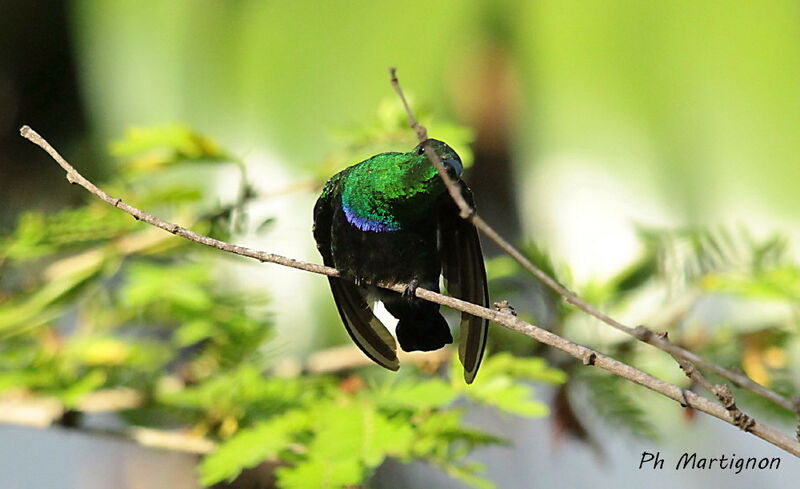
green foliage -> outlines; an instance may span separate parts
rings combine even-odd
[[[517,358],[507,353],[498,353],[487,358],[481,368],[481,376],[468,388],[463,391],[472,400],[496,407],[500,410],[523,416],[545,416],[549,413],[547,406],[543,403],[531,400],[531,394],[528,387],[518,382],[518,378],[556,385],[562,383],[566,380],[565,374],[559,370],[550,368],[542,358]]]
[[[77,408],[88,393],[123,387],[135,389],[145,401],[138,411],[122,414],[136,418],[136,412],[154,412],[156,388],[170,378],[180,383],[203,381],[243,362],[260,362],[257,347],[269,334],[269,323],[247,309],[264,300],[215,285],[210,269],[211,254],[202,250],[186,254],[187,243],[146,226],[107,205],[87,196],[86,205],[48,215],[32,212],[22,215],[15,230],[0,242],[0,260],[5,268],[0,280],[4,292],[0,297],[0,395],[10,391],[56,398],[67,409]],[[122,178],[103,185],[128,202],[152,202],[186,219],[195,219],[195,228],[202,232],[212,225],[219,208],[198,206],[202,182],[186,180],[165,200],[162,187],[139,184],[158,175],[168,178],[168,169],[192,158],[223,155],[204,139],[186,130],[172,128],[164,132],[158,130],[132,131],[132,137],[115,145],[131,166]],[[137,165],[144,159],[153,159],[152,153],[166,155],[158,168]],[[145,424],[154,424],[159,417],[139,418]]]
[[[430,409],[440,406],[447,405],[458,396],[458,388],[439,379],[433,378],[424,382],[405,380],[385,385],[384,389],[373,389],[372,396],[376,404],[386,409],[407,409],[411,410]]]
[[[662,230],[643,228],[639,230],[641,251],[628,266],[606,280],[596,280],[583,284],[572,284],[568,267],[557,264],[542,250],[533,245],[521,248],[526,257],[543,270],[577,292],[581,298],[614,317],[636,318],[654,329],[668,331],[671,340],[719,365],[740,369],[757,382],[778,390],[790,398],[800,392],[798,356],[792,354],[800,347],[798,305],[800,301],[800,265],[790,257],[788,242],[778,235],[757,239],[744,229],[694,229]],[[534,307],[534,319],[542,324],[547,317],[555,317],[547,325],[565,335],[659,376],[688,386],[688,382],[673,360],[627,337],[609,334],[609,328],[595,326],[581,311],[566,304],[548,289],[537,291],[546,307]],[[616,378],[586,371],[580,365],[567,368],[571,376],[570,386],[586,392],[595,411],[609,424],[638,436],[651,437],[656,433],[644,414],[645,407],[628,385]],[[522,286],[531,277],[514,261],[502,255],[489,261],[488,270],[491,290],[515,304],[525,304],[529,290]],[[793,414],[742,391],[736,391],[740,404],[756,413],[791,421]],[[711,302],[720,304],[715,315],[704,314],[703,306]],[[519,351],[517,346],[504,341],[504,337],[495,333],[494,340],[504,347]]]
[[[317,378],[316,387],[293,388],[298,379],[267,379],[252,371],[246,374],[248,380],[217,379],[207,383],[204,389],[167,397],[172,406],[178,401],[185,407],[208,406],[227,415],[247,404],[260,413],[251,417],[255,421],[221,444],[218,450],[204,459],[200,466],[201,480],[205,485],[232,479],[243,469],[254,466],[269,457],[286,465],[276,471],[280,487],[340,487],[361,482],[388,456],[404,461],[422,459],[478,487],[486,487],[488,482],[479,477],[479,467],[462,460],[475,448],[504,442],[489,434],[463,425],[461,409],[453,402],[463,395],[474,403],[522,416],[535,417],[547,415],[546,406],[531,399],[532,393],[520,380],[529,378],[556,384],[564,380],[563,374],[536,358],[516,358],[503,354],[489,357],[479,379],[471,386],[465,386],[460,378],[460,368],[455,357],[452,363],[453,381],[448,383],[434,377],[413,377],[370,386],[352,393],[337,387],[333,378]],[[235,385],[244,386],[249,395],[240,398],[238,392],[227,392],[229,399],[220,404],[220,391]],[[237,419],[246,425],[248,418],[240,413]]]
[[[7,259],[17,262],[22,262],[50,255],[56,252],[116,238],[135,229],[136,223],[130,217],[103,203],[98,202],[76,209],[67,209],[51,215],[46,215],[36,212],[27,212],[20,217],[13,233],[0,241],[0,254]]]
[[[247,429],[242,430],[220,447],[212,454],[205,458],[200,468],[201,484],[210,485],[223,480],[233,480],[239,473],[242,467],[253,467],[265,460],[272,459],[277,459],[279,453],[286,449],[291,443],[294,435],[306,429],[310,423],[309,412],[301,410],[291,410],[272,418],[268,421],[261,422]]]
[[[139,172],[157,169],[161,166],[178,164],[189,161],[217,161],[231,158],[218,149],[214,143],[207,138],[183,126],[175,125],[167,125],[154,127],[136,127],[128,129],[123,139],[113,142],[110,146],[111,154],[122,159],[124,169],[133,172]]]
[[[588,404],[593,407],[595,412],[609,425],[615,428],[620,428],[637,437],[653,440],[658,437],[658,431],[651,421],[652,415],[647,412],[636,399],[635,390],[639,386],[633,386],[623,379],[594,369],[582,369],[574,378],[579,384],[586,389],[588,396]]]

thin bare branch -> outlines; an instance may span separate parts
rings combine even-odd
[[[794,400],[795,405],[796,417],[797,420],[795,430],[795,437],[798,442],[800,442],[800,396],[796,396]]]
[[[270,370],[274,374],[287,377],[299,375],[303,373],[315,374],[339,372],[372,365],[373,361],[367,357],[353,343],[317,351],[311,354],[302,362],[295,358],[287,358],[280,361]],[[432,371],[452,358],[453,350],[447,347],[431,352],[410,352],[398,351],[398,358],[402,364],[414,364],[425,371]]]
[[[389,69],[390,79],[393,86],[404,107],[408,120],[408,124],[416,133],[419,140],[424,141],[427,137],[427,131],[425,127],[419,124],[414,116],[409,104],[399,84],[396,74],[396,67],[390,67]]]
[[[70,431],[78,431],[89,435],[108,437],[132,441],[145,447],[190,453],[203,454],[212,451],[215,446],[214,441],[183,431],[173,431],[134,427],[115,429],[104,429],[81,425],[65,427]],[[44,429],[51,428],[66,412],[65,408],[57,399],[46,397],[5,399],[0,400],[0,423],[18,425]],[[76,408],[81,412],[110,412],[137,407],[140,401],[139,394],[129,389],[112,389],[92,393],[84,397]]]
[[[670,354],[672,357],[680,358],[729,380],[735,385],[750,391],[789,411],[795,412],[794,403],[789,399],[755,382],[742,373],[730,370],[710,362],[695,354],[661,338],[652,331],[643,326],[632,327],[625,325],[603,313],[584,301],[535,265],[480,217],[475,210],[463,199],[456,183],[447,173],[439,157],[426,145],[425,152],[446,185],[448,192],[459,207],[461,217],[470,221],[488,238],[496,244],[532,275],[548,287],[564,298],[565,301],[610,326]],[[421,142],[427,139],[427,130],[416,121],[399,84],[395,68],[390,68],[391,83],[401,100],[408,116],[409,123]]]
[[[497,311],[418,287],[415,293],[417,297],[492,321],[510,330],[515,331],[555,348],[581,361],[586,365],[592,365],[647,388],[662,395],[731,424],[736,425],[731,413],[722,406],[706,398],[654,377],[631,366],[566,339],[518,318],[506,308]],[[21,135],[43,149],[65,170],[68,181],[78,184],[97,197],[140,220],[188,240],[234,254],[323,275],[338,277],[340,273],[336,269],[231,244],[192,232],[176,224],[165,221],[122,202],[119,198],[112,197],[79,174],[44,138],[27,126],[23,126],[20,131]],[[800,458],[800,442],[772,427],[760,422],[754,422],[746,431]],[[375,285],[400,293],[406,290],[406,284],[388,284],[380,283]]]
[[[445,167],[440,158],[430,146],[430,144],[426,143],[423,146],[424,152],[436,169],[440,177],[445,184],[448,192],[451,197],[457,204],[459,208],[461,217],[465,219],[470,218],[474,211],[465,200],[457,183],[448,175]],[[400,86],[396,74],[396,68],[392,67],[389,71],[391,78],[391,82],[402,103],[407,114],[409,125],[415,131],[420,142],[425,142],[427,139],[427,132],[426,128],[417,122]]]
[[[733,394],[728,386],[723,384],[714,385],[705,378],[700,371],[696,369],[692,363],[677,356],[673,356],[681,369],[690,380],[704,388],[708,392],[715,396],[722,406],[726,408],[730,413],[734,421],[735,425],[744,431],[748,431],[755,421],[754,419],[740,410],[736,404]],[[662,338],[667,341],[669,341],[666,333],[663,333]]]

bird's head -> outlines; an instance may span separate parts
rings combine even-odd
[[[451,177],[458,178],[462,175],[463,167],[460,157],[449,145],[439,140],[433,139],[427,139],[414,148],[413,153],[419,156],[425,156],[425,146],[430,147],[436,155],[438,155]]]

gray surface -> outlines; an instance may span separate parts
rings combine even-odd
[[[548,419],[524,420],[508,416],[498,417],[490,410],[470,413],[469,419],[472,424],[507,437],[514,443],[514,448],[497,447],[478,451],[473,458],[487,465],[487,475],[500,489],[564,487],[673,489],[677,487],[704,489],[713,485],[733,489],[778,489],[798,487],[800,479],[800,461],[759,440],[728,425],[700,414],[689,424],[682,422],[658,443],[632,440],[611,430],[600,434],[606,441],[607,456],[601,460],[581,443],[566,441],[554,447]],[[5,489],[143,489],[148,488],[195,489],[194,457],[170,452],[144,449],[127,442],[61,430],[40,430],[22,427],[0,426],[0,488]],[[436,470],[421,463],[406,465],[390,461],[379,470],[372,486],[381,489],[433,488],[444,489],[465,487]],[[728,455],[782,458],[780,471],[744,471],[738,475],[730,471],[713,470],[674,471],[674,464],[683,451],[697,452],[702,456]],[[666,462],[664,470],[637,470],[642,450],[660,451]]]
[[[144,449],[125,441],[89,436],[79,433],[62,430],[42,430],[24,427],[0,426],[0,489],[144,489],[156,488],[183,489],[195,489],[194,457],[170,452]]]
[[[614,431],[601,430],[606,456],[600,459],[582,443],[566,440],[555,446],[548,419],[528,420],[495,416],[489,411],[473,413],[470,417],[472,424],[502,435],[513,442],[512,448],[494,447],[480,451],[472,458],[486,465],[486,475],[500,489],[557,488],[592,488],[703,489],[716,486],[728,489],[774,489],[795,488],[800,485],[800,460],[748,434],[738,431],[729,425],[698,413],[692,423],[682,423],[658,442],[634,440]],[[375,479],[376,486],[382,489],[426,488],[453,489],[465,486],[421,464],[404,465],[397,463],[390,463],[381,468]],[[722,454],[749,457],[782,457],[780,469],[773,471],[743,471],[739,474],[726,470],[673,470],[682,452],[698,452],[698,457],[718,457]],[[638,470],[641,454],[645,450],[651,452],[659,451],[666,460],[663,470]]]

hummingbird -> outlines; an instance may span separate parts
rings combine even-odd
[[[472,192],[460,178],[463,170],[461,159],[451,147],[439,140],[427,139],[408,153],[393,152],[381,153],[345,169],[331,177],[324,186],[313,210],[313,234],[324,263],[341,271],[340,277],[329,277],[330,288],[341,319],[351,338],[367,357],[383,367],[395,371],[399,368],[395,339],[374,313],[374,304],[380,301],[388,312],[398,320],[395,333],[403,351],[434,351],[453,341],[449,326],[439,311],[439,305],[415,297],[417,286],[439,293],[440,275],[450,296],[488,307],[487,280],[478,232],[472,223],[460,217],[459,210],[424,150],[427,144],[437,154],[468,204],[474,207]],[[479,368],[486,344],[488,321],[462,312],[460,329],[459,354],[467,384],[472,383]],[[403,294],[375,286],[379,282],[390,284],[406,284]]]

